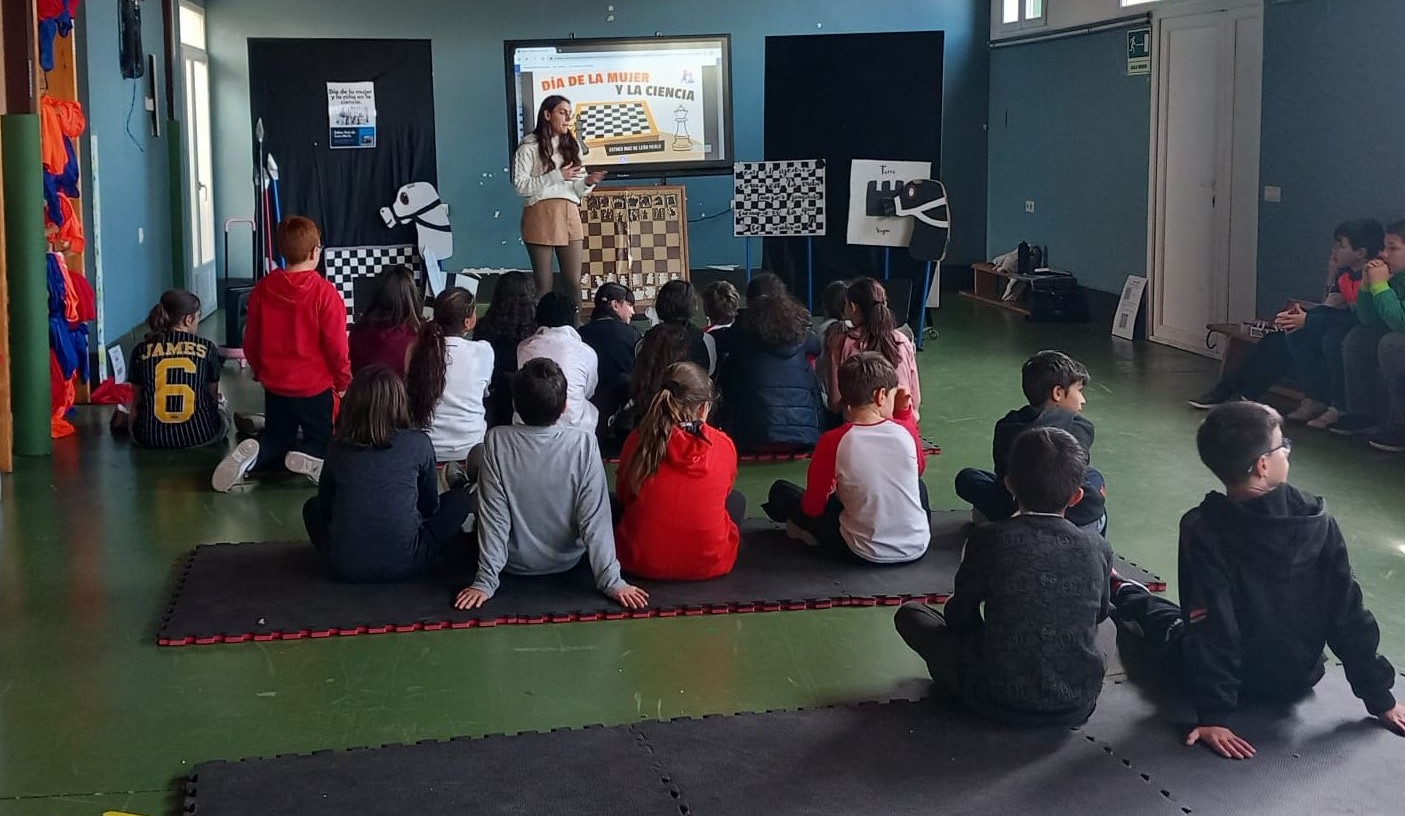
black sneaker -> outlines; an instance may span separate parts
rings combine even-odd
[[[1394,453],[1405,452],[1405,426],[1397,425],[1385,429],[1369,438],[1369,443],[1374,449]]]
[[[1354,436],[1366,434],[1377,427],[1377,422],[1374,418],[1360,414],[1348,414],[1328,429],[1331,433],[1343,436]]]
[[[1215,389],[1213,389],[1198,397],[1187,400],[1188,404],[1195,408],[1203,410],[1208,410],[1220,404],[1238,400],[1243,398]]]

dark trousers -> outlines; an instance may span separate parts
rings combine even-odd
[[[906,644],[924,660],[934,684],[937,695],[946,698],[957,698],[960,694],[960,641],[956,633],[948,626],[945,618],[940,612],[924,603],[909,602],[902,605],[895,615],[894,622],[895,628]]]
[[[1015,500],[998,476],[994,473],[973,468],[967,468],[959,471],[954,482],[957,496],[969,503],[988,521],[998,521],[1011,517],[1018,508]],[[1072,510],[1068,515],[1075,524],[1083,520],[1081,527],[1105,536],[1107,531],[1107,516],[1105,512],[1099,517],[1086,520]],[[1105,478],[1096,468],[1088,468],[1085,475],[1084,487],[1085,495],[1102,492],[1105,487]]]
[[[265,428],[259,436],[259,455],[253,470],[262,471],[282,469],[285,455],[293,449],[318,458],[324,458],[332,434],[334,395],[330,389],[320,394],[309,397],[288,397],[269,392],[265,393]],[[302,435],[301,441],[297,438],[300,430]]]
[[[770,519],[777,522],[793,523],[812,536],[823,547],[850,551],[841,534],[840,517],[844,509],[836,494],[830,496],[820,516],[808,516],[802,508],[802,499],[806,489],[789,481],[779,480],[772,485],[763,510]],[[919,478],[918,483],[919,498],[922,509],[930,514],[928,491],[924,483]]]
[[[1343,357],[1343,342],[1348,332],[1357,325],[1355,314],[1351,310],[1326,307],[1315,307],[1307,311],[1307,318],[1302,328],[1284,335],[1291,359],[1292,378],[1308,398],[1342,409],[1346,408],[1345,373]]]
[[[315,495],[303,505],[303,520],[312,544],[323,558],[331,572],[340,580],[359,583],[391,582],[410,579],[426,573],[441,565],[457,554],[455,544],[460,538],[461,529],[469,514],[476,509],[476,494],[465,488],[455,488],[441,495],[439,509],[422,523],[413,546],[398,553],[388,549],[379,550],[374,563],[352,562],[343,563],[333,551],[330,540],[331,508],[324,506]],[[471,549],[466,543],[458,549]]]
[[[1289,371],[1292,361],[1286,333],[1274,332],[1266,335],[1255,345],[1238,367],[1227,373],[1215,386],[1214,391],[1228,397],[1243,397],[1254,399],[1262,397]]]
[[[1352,414],[1374,418],[1390,426],[1405,425],[1405,332],[1387,332],[1358,325],[1347,334],[1343,346],[1348,411]]]

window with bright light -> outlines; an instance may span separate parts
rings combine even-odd
[[[1045,16],[1045,10],[1046,0],[1000,0],[1001,18],[1002,24],[1017,27],[1023,24],[1042,24]]]
[[[181,45],[206,50],[206,37],[205,16],[203,10],[193,5],[182,3],[179,9],[179,21]]]
[[[1162,2],[1162,0],[1120,0],[1121,7],[1128,7],[1158,2]]]

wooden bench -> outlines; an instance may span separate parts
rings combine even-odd
[[[961,296],[983,303],[995,306],[1023,315],[1029,315],[1029,309],[1019,301],[1008,301],[1003,299],[1004,291],[1011,278],[1023,279],[1021,276],[1001,270],[989,263],[978,263],[973,265],[973,291],[961,291]]]

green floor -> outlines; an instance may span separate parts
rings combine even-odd
[[[246,495],[215,495],[207,483],[218,452],[159,453],[112,442],[105,433],[106,411],[83,411],[81,438],[59,442],[52,461],[26,461],[3,485],[0,555],[0,814],[175,813],[177,780],[199,761],[423,739],[880,698],[921,676],[922,667],[893,634],[890,609],[857,609],[498,628],[245,645],[157,648],[153,634],[167,599],[172,564],[181,553],[202,542],[301,538],[299,507],[311,488],[294,483],[262,485]],[[923,380],[923,431],[945,448],[926,471],[935,507],[957,507],[950,478],[961,465],[988,466],[991,423],[1019,401],[1018,364],[1035,349],[1057,346],[1080,358],[1094,375],[1087,412],[1099,431],[1092,461],[1109,477],[1110,539],[1121,554],[1174,581],[1177,518],[1215,484],[1194,457],[1193,432],[1200,415],[1182,401],[1209,385],[1213,362],[1159,346],[1110,340],[1102,327],[1035,327],[997,310],[952,299],[939,315],[941,334],[920,357]],[[1384,626],[1386,654],[1405,665],[1405,536],[1397,530],[1405,460],[1299,428],[1294,429],[1293,482],[1327,497],[1351,544],[1368,603]],[[773,478],[802,478],[802,464],[744,466],[741,487],[757,503]],[[230,366],[225,386],[238,410],[258,407],[258,391]]]

